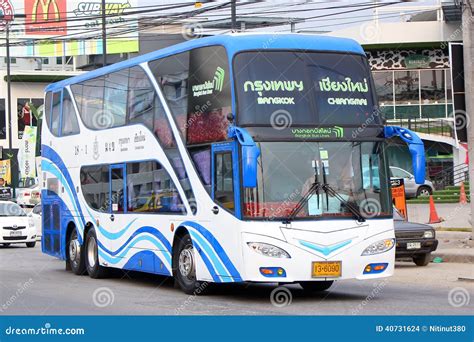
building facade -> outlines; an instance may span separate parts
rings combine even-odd
[[[362,44],[367,54],[379,100],[379,109],[389,124],[405,127],[416,131],[424,141],[427,161],[427,174],[429,178],[437,178],[445,171],[464,165],[467,160],[467,149],[466,118],[464,98],[464,85],[462,51],[462,27],[458,17],[445,16],[445,8],[440,5],[399,22],[368,22],[356,28],[348,28],[327,34],[351,38]],[[389,147],[389,163],[412,172],[411,159],[409,152],[401,142],[394,140]]]

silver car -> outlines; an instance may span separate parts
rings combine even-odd
[[[428,180],[425,180],[424,184],[416,184],[415,179],[413,175],[407,171],[398,167],[390,166],[391,178],[403,178],[405,187],[406,197],[409,198],[421,196],[428,196],[432,194],[434,190],[434,186],[432,182]]]

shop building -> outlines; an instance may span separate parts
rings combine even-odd
[[[460,10],[453,4],[443,2],[442,5],[425,7],[414,15],[408,17],[404,15],[405,21],[389,22],[372,21],[358,26],[328,33],[329,35],[353,38],[362,44],[367,53],[379,99],[379,108],[389,124],[410,128],[418,133],[424,141],[426,153],[428,177],[437,178],[451,170],[467,170],[466,158],[467,150],[466,118],[464,98],[465,94],[464,85],[462,52],[462,30]],[[407,149],[396,141],[389,148],[389,156],[390,164],[411,171],[411,158]],[[391,8],[394,13],[400,10]]]

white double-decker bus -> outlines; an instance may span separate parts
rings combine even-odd
[[[193,293],[205,282],[255,282],[300,283],[306,290],[318,291],[328,289],[335,280],[386,277],[394,273],[394,233],[388,167],[384,152],[387,139],[395,136],[409,144],[417,182],[424,182],[424,151],[422,142],[413,132],[397,127],[386,127],[376,107],[376,97],[369,67],[363,49],[353,40],[303,35],[223,35],[190,41],[77,76],[48,86],[45,97],[45,123],[42,130],[42,158],[43,252],[66,260],[66,267],[77,274],[87,273],[93,278],[105,277],[110,267],[173,276],[185,293]]]

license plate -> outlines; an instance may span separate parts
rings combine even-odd
[[[331,261],[329,262],[313,262],[312,265],[312,276],[313,278],[322,277],[329,277],[334,278],[339,277],[341,276],[342,266],[342,262],[340,261]]]
[[[421,247],[421,243],[419,242],[408,242],[407,245],[407,249],[420,249]]]
[[[10,234],[10,236],[15,237],[22,236],[22,232],[20,231],[11,231]]]

